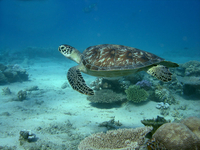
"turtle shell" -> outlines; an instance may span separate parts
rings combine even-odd
[[[164,59],[157,56],[153,54],[136,48],[120,45],[106,44],[102,44],[104,45],[99,45],[88,47],[83,53],[82,62],[85,67],[90,70],[99,71],[104,71],[125,70],[131,70],[140,68],[148,66],[155,64],[157,64],[162,61],[164,61]]]

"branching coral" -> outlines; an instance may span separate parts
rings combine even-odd
[[[127,93],[127,98],[128,100],[133,102],[135,103],[139,103],[143,101],[146,101],[149,95],[147,91],[142,88],[139,87],[141,86],[135,85],[131,85],[133,86],[129,86],[129,88],[125,90],[126,95]]]
[[[144,143],[145,139],[145,135],[152,130],[152,127],[139,127],[141,128],[131,129],[125,129],[111,130],[106,133],[97,133],[90,136],[86,138],[82,141],[81,142],[78,147],[79,150],[109,150],[114,149],[118,150],[133,149],[139,149]]]

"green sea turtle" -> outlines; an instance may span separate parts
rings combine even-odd
[[[171,73],[167,67],[178,67],[178,64],[169,61],[165,61],[164,59],[157,56],[153,54],[139,49],[121,45],[107,44],[98,45],[89,47],[82,53],[73,47],[68,45],[60,45],[58,49],[64,56],[78,63],[79,65],[73,67],[68,70],[67,77],[68,80],[73,89],[83,94],[88,95],[94,95],[94,91],[89,87],[86,84],[81,74],[81,72],[94,76],[99,77],[115,77],[129,75],[141,71],[145,71],[149,74],[157,78],[162,81],[167,82],[171,80]]]

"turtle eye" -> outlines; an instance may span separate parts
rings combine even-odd
[[[59,52],[60,51],[64,52],[66,49],[66,47],[64,46],[60,46],[59,48]]]
[[[61,50],[64,50],[66,48],[63,46],[62,45]]]

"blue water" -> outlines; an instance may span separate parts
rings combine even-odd
[[[0,46],[1,52],[4,48],[17,49],[25,48],[29,46],[38,47],[52,47],[56,49],[61,44],[65,43],[73,46],[82,51],[89,46],[93,45],[106,43],[127,45],[158,54],[171,51],[178,55],[178,54],[182,53],[196,56],[200,54],[200,0],[0,0]]]
[[[108,130],[107,128],[98,127],[99,123],[115,118],[114,120],[124,124],[119,128],[134,128],[142,126],[141,119],[149,119],[156,118],[157,115],[166,115],[166,119],[176,120],[180,120],[186,117],[195,116],[200,117],[200,91],[199,87],[200,69],[200,65],[198,61],[187,62],[191,60],[196,60],[200,61],[200,0],[0,0],[0,117],[0,150],[4,145],[25,149],[32,149],[31,146],[47,148],[48,149],[62,149],[58,147],[54,148],[51,144],[52,143],[68,150],[77,149],[78,145],[82,139],[91,134]],[[59,53],[57,49],[60,44],[67,44],[72,46],[83,52],[84,49],[90,46],[100,44],[119,44],[138,48],[158,55],[168,60],[178,63],[187,63],[176,70],[173,70],[172,82],[166,83],[160,82],[149,76],[141,74],[137,76],[106,81],[105,84],[99,79],[83,74],[85,80],[87,85],[92,88],[97,88],[96,92],[104,86],[110,87],[114,90],[125,95],[124,89],[130,84],[134,84],[141,80],[143,83],[148,81],[150,86],[154,86],[150,91],[151,96],[146,103],[136,104],[127,102],[122,104],[110,105],[105,104],[101,105],[88,102],[86,96],[81,94],[74,90],[66,82],[67,80],[66,75],[69,68],[76,65]],[[19,141],[19,134],[22,129],[31,130],[37,135],[38,141],[22,145]],[[168,101],[175,101],[167,111],[160,111],[155,106],[169,107]],[[35,86],[37,91],[30,91],[26,89]],[[160,101],[164,101],[166,105],[159,104]],[[22,94],[26,97],[20,98]],[[27,92],[27,97],[23,92]],[[110,98],[113,93],[109,93]],[[125,143],[130,143],[127,139]],[[171,130],[175,133],[179,132]],[[65,84],[65,89],[62,88]]]

